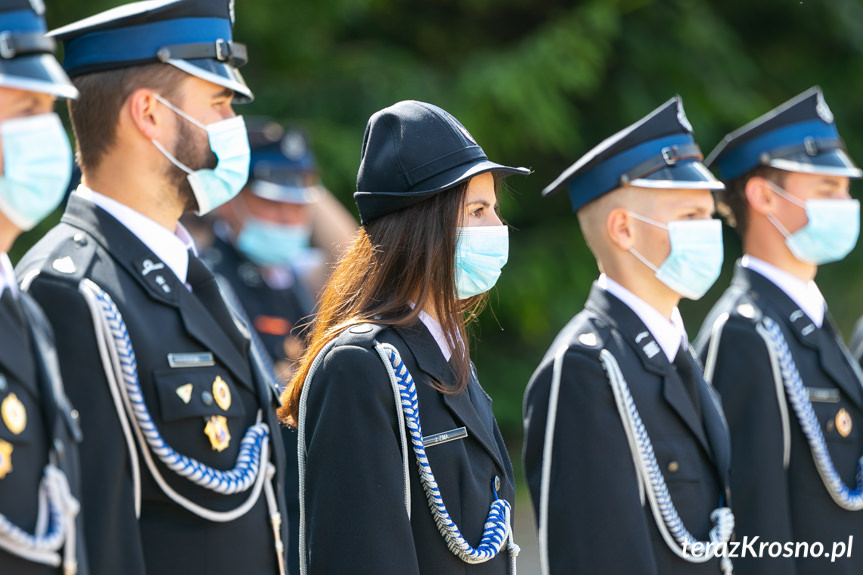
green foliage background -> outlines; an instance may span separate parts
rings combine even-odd
[[[250,63],[242,70],[257,99],[237,111],[244,114],[265,114],[306,126],[312,133],[325,184],[351,208],[364,124],[372,112],[405,98],[425,100],[442,106],[463,121],[493,160],[533,168],[532,177],[510,179],[511,191],[502,198],[502,212],[515,229],[511,236],[511,258],[478,328],[473,354],[484,386],[495,399],[495,410],[505,434],[517,442],[521,432],[521,399],[524,386],[555,334],[581,307],[597,271],[563,193],[544,201],[538,191],[597,142],[636,120],[675,94],[680,94],[703,150],[707,153],[723,135],[814,84],[821,84],[852,156],[863,159],[863,73],[863,4],[858,0],[624,0],[432,0],[425,2],[390,0],[236,0],[236,39],[249,45]],[[823,268],[818,281],[846,336],[863,310],[860,294],[863,248],[858,247],[845,261]],[[726,230],[726,271],[713,290],[699,302],[683,302],[681,308],[693,338],[706,311],[728,282],[731,265],[741,250],[732,230]],[[115,0],[48,0],[48,27],[57,27],[119,4]],[[18,254],[37,237],[43,227],[18,241]]]

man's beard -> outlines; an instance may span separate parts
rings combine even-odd
[[[201,169],[214,169],[219,161],[210,148],[208,138],[204,138],[201,145],[200,129],[187,122],[180,122],[173,153],[176,159],[193,171]],[[172,163],[168,163],[168,172],[171,186],[177,189],[178,195],[184,206],[184,211],[198,210],[198,203],[187,177],[187,173]]]

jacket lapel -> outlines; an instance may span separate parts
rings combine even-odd
[[[31,391],[38,398],[38,393],[34,386],[35,382],[35,372],[33,362],[26,360],[32,356],[27,344],[28,335],[26,331],[9,312],[4,305],[0,305],[0,366]],[[5,298],[13,297],[9,293],[4,291],[4,304],[6,303]]]
[[[643,321],[625,303],[594,284],[585,307],[601,315],[606,321],[617,329],[630,346],[646,371],[662,379],[662,394],[666,402],[696,437],[707,454],[712,458],[712,451],[707,439],[701,420],[701,415],[697,413],[682,380]],[[632,390],[633,396],[637,394],[638,390]],[[694,373],[702,373],[699,367]],[[708,399],[703,397],[702,405]]]
[[[863,408],[863,389],[851,361],[850,354],[844,353],[844,344],[833,324],[832,318],[826,311],[821,329],[817,328],[811,320],[781,288],[759,274],[745,268],[739,267],[734,279],[740,276],[741,283],[748,282],[752,292],[759,294],[763,307],[769,307],[782,321],[785,333],[791,333],[796,341],[804,347],[814,350],[817,354],[819,367],[836,385],[846,393],[857,406]]]
[[[466,390],[457,394],[441,394],[444,403],[454,416],[483,447],[501,469],[505,469],[501,455],[493,438],[492,428],[494,420],[491,410],[491,401],[479,386],[473,366],[471,365],[470,383]],[[421,321],[412,326],[398,326],[394,328],[410,350],[421,370],[438,381],[445,383],[453,381],[454,375],[450,365],[444,358],[436,341]]]
[[[188,334],[216,355],[243,384],[254,390],[249,364],[240,351],[208,311],[177,277],[143,242],[111,215],[89,202],[72,194],[62,221],[85,231],[107,251],[118,265],[125,269],[151,298],[178,310]]]

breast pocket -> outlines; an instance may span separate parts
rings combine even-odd
[[[858,411],[849,403],[838,388],[815,388],[807,387],[809,399],[826,441],[833,443],[850,443],[856,445],[859,431]]]
[[[154,372],[154,379],[159,405],[159,415],[162,421],[170,423],[189,418],[207,418],[211,416],[222,416],[228,419],[244,418],[245,408],[240,400],[236,386],[227,373],[215,367],[205,368],[158,370]]]

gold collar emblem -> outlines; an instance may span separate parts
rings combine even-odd
[[[0,440],[0,479],[4,479],[6,475],[12,471],[11,454],[13,450],[13,446],[9,443],[3,440]]]

